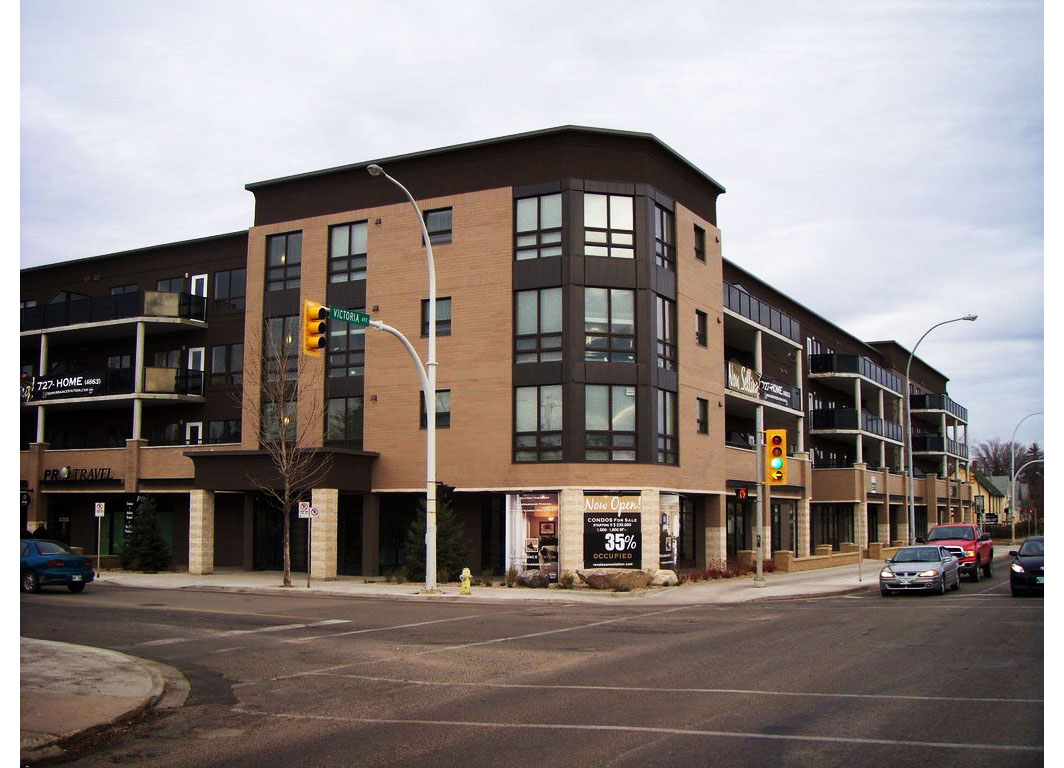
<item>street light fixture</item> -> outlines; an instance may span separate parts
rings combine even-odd
[[[971,314],[961,317],[943,321],[932,326],[922,335],[911,351],[906,368],[904,390],[904,405],[908,469],[908,511],[909,545],[915,544],[915,517],[914,484],[915,480],[913,462],[912,435],[910,393],[910,369],[916,350],[925,337],[934,329],[946,324],[961,321],[973,321],[977,320],[977,315]]]
[[[426,532],[425,538],[426,552],[426,573],[425,590],[430,593],[437,590],[436,575],[437,504],[436,493],[436,399],[435,395],[437,366],[436,357],[436,279],[433,252],[423,213],[414,198],[404,185],[386,173],[379,164],[370,164],[366,169],[372,177],[384,177],[400,189],[407,198],[416,213],[422,232],[428,268],[428,335],[427,382],[423,384],[426,413]]]
[[[1027,419],[1039,415],[1044,415],[1044,412],[1035,412],[1025,416],[1017,424],[1010,439],[1010,494],[1009,498],[1011,523],[1012,527],[1011,536],[1011,540],[1015,542],[1016,516],[1015,483],[1017,473],[1015,469],[1015,436],[1020,426]],[[1026,463],[1021,469],[1021,472],[1027,465]]]

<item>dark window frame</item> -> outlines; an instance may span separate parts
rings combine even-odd
[[[656,418],[657,426],[656,463],[677,466],[679,453],[678,442],[679,437],[678,433],[677,392],[658,388],[656,392],[656,403],[657,411]]]
[[[436,429],[446,429],[450,427],[451,419],[451,389],[436,389]],[[420,414],[419,421],[420,429],[427,429],[427,413],[425,405],[424,392],[419,392],[419,398]],[[441,395],[445,396],[446,404],[446,410],[440,410]]]
[[[333,284],[350,282],[363,281],[367,280],[368,256],[368,220],[363,220],[330,226],[328,236],[328,284]],[[347,247],[345,253],[337,254],[335,245],[337,233],[343,230],[347,230]],[[354,235],[355,227],[361,227],[365,233],[360,239],[364,245],[364,250],[358,251],[354,250],[356,239]]]
[[[552,384],[514,387],[513,412],[514,433],[513,438],[513,463],[555,462],[564,460],[562,439],[563,429],[544,429],[541,411],[543,400],[543,388],[548,387],[560,389],[558,404],[563,411],[559,418],[564,419],[564,384]],[[535,392],[535,413],[536,429],[532,431],[518,431],[518,393],[522,390]]]
[[[629,289],[586,286],[584,301],[584,362],[608,362],[632,364],[638,362],[638,352],[636,318],[636,291]],[[589,327],[587,312],[587,294],[589,290],[606,291],[606,319],[607,330],[603,331]],[[615,325],[620,328],[624,325],[614,323],[614,295],[622,292],[631,296],[631,304],[633,313],[631,334],[615,330]],[[593,339],[605,339],[605,347],[591,344]]]
[[[364,443],[364,408],[365,400],[364,396],[350,396],[326,399],[324,426],[324,442],[325,446],[343,447],[362,450]],[[332,404],[342,403],[341,419],[337,421],[332,418]],[[357,411],[361,415],[355,428],[352,422],[352,415]],[[341,428],[339,432],[332,430],[333,424],[339,424]],[[352,407],[357,403],[357,408]]]
[[[128,293],[133,293],[141,291],[139,285],[135,283],[127,284],[112,286],[109,290],[109,295],[113,296]]]
[[[562,231],[565,215],[562,192],[530,196],[515,199],[513,228],[514,236],[514,260],[519,261],[564,256],[564,247],[562,237]],[[536,225],[534,229],[518,231],[518,209],[523,201],[536,200]],[[560,210],[558,226],[543,226],[543,199],[558,197]]]
[[[677,324],[676,302],[665,297],[655,294],[655,320],[657,367],[665,370],[678,371],[677,342],[676,322]]]
[[[330,378],[340,378],[365,375],[365,367],[366,329],[346,322],[337,322],[329,325],[326,352],[326,376]]]
[[[431,244],[444,244],[452,242],[453,232],[453,207],[449,206],[424,211],[424,220]],[[442,219],[446,213],[446,222]]]
[[[246,305],[246,267],[227,270],[220,270],[215,272],[213,278],[213,303],[212,308],[216,310],[243,310]],[[239,293],[234,293],[234,287],[239,273]]]
[[[563,361],[564,303],[564,289],[560,286],[548,287],[515,292],[513,321],[514,325],[514,360],[516,364]],[[558,291],[562,315],[561,328],[555,331],[544,332],[543,326],[544,291]],[[519,325],[520,295],[534,293],[536,297],[536,331],[532,333],[518,333]]]
[[[708,347],[708,313],[695,309],[696,316],[695,339],[697,345],[703,347]]]
[[[451,296],[436,297],[436,337],[451,335],[452,329],[452,310],[453,306]],[[429,334],[428,309],[429,299],[421,299],[421,337],[426,338]],[[441,319],[440,315],[441,311],[441,306],[446,306],[447,310],[446,317]]]
[[[284,359],[286,364],[285,379],[291,381],[297,379],[300,338],[301,332],[298,315],[279,315],[263,318],[263,328],[262,347],[265,351],[262,363],[262,375],[264,380],[269,380],[280,372],[279,362]],[[268,332],[267,326],[280,325],[280,334],[275,330]],[[280,342],[280,348],[275,349],[268,344]]]
[[[696,224],[694,227],[694,255],[697,260],[704,262],[707,260],[706,253],[706,231]]]
[[[210,363],[211,367],[208,381],[211,386],[215,387],[241,385],[243,380],[243,342],[237,342],[210,346]],[[218,363],[216,350],[224,350],[222,364],[220,368],[215,364]]]
[[[583,253],[584,257],[615,258],[627,260],[635,258],[635,197],[630,195],[584,192],[582,214],[586,209],[586,198],[590,195],[606,198],[606,227],[589,226],[584,215],[583,228]],[[627,198],[632,204],[632,229],[625,229],[614,225],[612,207],[612,198]],[[607,253],[591,252],[605,250]]]
[[[295,231],[266,236],[266,248],[265,288],[266,292],[294,289],[299,289],[301,282],[302,241],[303,231]],[[283,242],[283,247],[275,254],[274,243]],[[274,263],[275,257],[280,263]]]
[[[654,226],[654,242],[655,264],[659,267],[672,272],[676,272],[675,233],[675,214],[659,204],[654,204],[653,216]]]
[[[156,290],[160,292],[179,293],[185,292],[185,277],[172,277],[157,280],[156,285]]]
[[[242,423],[240,418],[232,419],[217,419],[208,421],[206,425],[206,442],[209,444],[240,443],[242,439]],[[222,425],[217,428],[216,425]],[[218,434],[214,435],[217,430]]]
[[[708,399],[696,397],[696,432],[699,434],[704,434],[708,435],[708,407],[709,403]]]
[[[634,462],[638,459],[637,446],[637,430],[614,430],[614,399],[616,391],[620,389],[632,389],[633,422],[636,427],[635,414],[638,404],[638,394],[634,385],[626,385],[586,384],[584,401],[585,417],[585,440],[584,461],[589,462]],[[592,388],[603,388],[607,393],[606,405],[608,430],[587,429],[587,391]],[[590,456],[594,453],[607,453],[608,457]],[[630,458],[626,457],[618,458],[618,454],[631,454]]]

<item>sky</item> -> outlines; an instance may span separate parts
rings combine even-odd
[[[197,2],[167,3],[35,0],[21,4],[19,82],[21,268],[246,229],[252,222],[253,198],[245,183],[570,123],[651,133],[727,188],[717,207],[724,256],[864,341],[894,339],[908,349],[935,323],[974,312],[979,320],[939,327],[920,344],[918,356],[950,378],[949,395],[969,410],[969,443],[1008,438],[1024,415],[1044,410],[1044,5],[1026,0],[930,2],[556,2]],[[1044,441],[1043,418],[1033,417],[1016,434],[1018,442]]]

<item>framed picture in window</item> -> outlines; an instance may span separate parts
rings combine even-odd
[[[540,537],[548,537],[556,535],[556,525],[554,521],[541,521],[539,524],[539,533]]]
[[[527,538],[525,542],[525,550],[527,554],[537,554],[539,551],[539,538]]]

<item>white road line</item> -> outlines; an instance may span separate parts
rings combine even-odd
[[[591,623],[531,633],[515,636],[510,636],[427,649],[410,654],[370,659],[362,661],[342,664],[316,670],[310,670],[235,684],[231,688],[255,685],[263,683],[312,675],[368,664],[378,664],[417,656],[458,651],[464,649],[582,630],[615,623],[667,614],[690,609],[691,605],[683,605],[672,608],[640,614],[614,618]],[[428,623],[438,623],[442,621],[457,620],[456,618]],[[477,615],[457,618],[477,618]],[[346,633],[338,633],[329,637],[336,636]]]
[[[475,614],[472,615],[420,622],[371,628],[319,635],[290,639],[283,641],[289,643],[302,643],[325,639],[329,639],[354,635],[381,632],[393,630],[412,628],[456,621],[478,618],[488,614]]]
[[[193,638],[167,638],[165,639],[160,639],[139,643],[132,646],[126,646],[129,647],[145,647],[162,646],[186,642]]]
[[[322,676],[329,676],[406,685],[508,689],[595,691],[674,694],[679,693],[728,694],[795,697],[839,698],[941,702],[1032,704],[1044,704],[1044,699],[1022,698],[962,697],[873,694],[782,691],[768,690],[716,688],[686,688],[588,685],[521,684],[431,681],[414,679],[392,678],[340,673],[318,673]]]
[[[213,651],[209,651],[206,655],[212,655],[231,652],[236,651],[242,650],[247,646],[239,646],[235,647],[230,647]]]
[[[459,727],[498,730],[514,729],[531,730],[637,733],[665,735],[785,741],[816,742],[831,744],[872,745],[900,747],[937,748],[953,750],[981,750],[1035,752],[1043,752],[1045,747],[1028,745],[961,743],[811,735],[783,734],[639,726],[560,723],[514,723],[378,718],[362,718],[292,713],[274,713],[245,709],[238,706],[230,711],[243,714],[299,720],[376,725],[416,725],[453,728]]]
[[[162,646],[188,642],[200,641],[232,636],[274,632],[350,623],[350,620],[331,619],[317,622],[281,625],[274,625],[252,629],[215,632],[208,632],[201,636],[194,637],[157,639],[134,644],[125,648]]]

